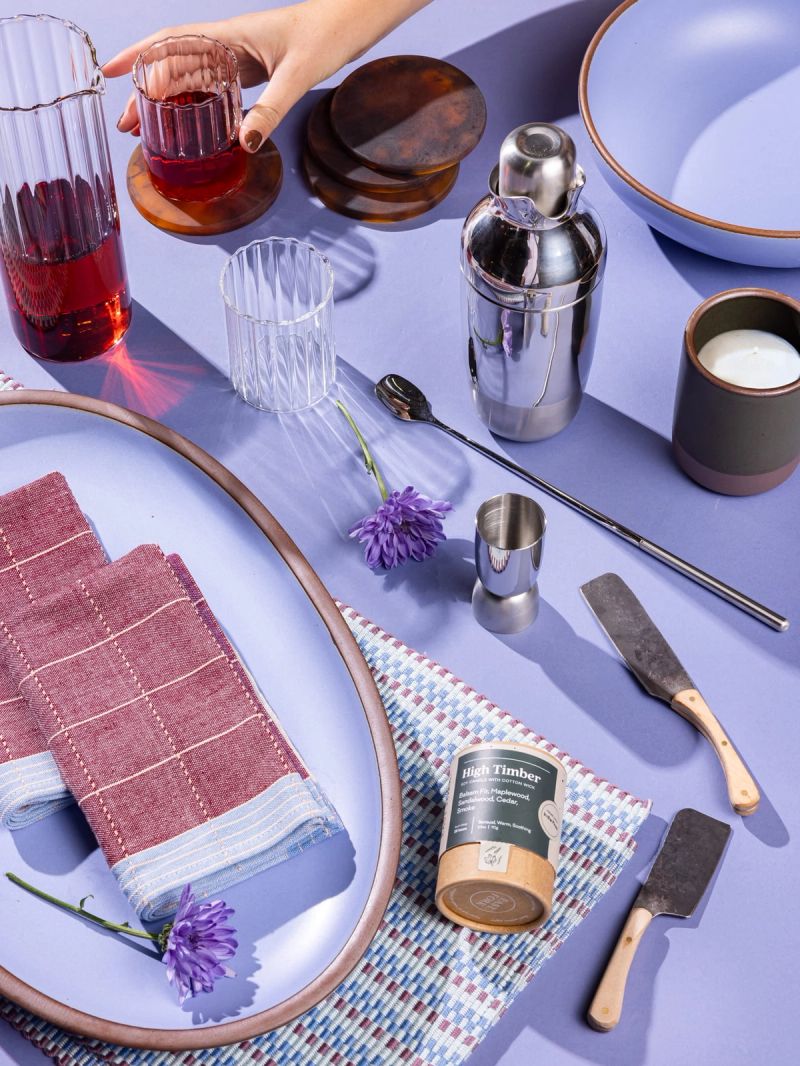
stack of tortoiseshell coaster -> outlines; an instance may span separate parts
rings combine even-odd
[[[369,222],[394,222],[418,216],[438,204],[451,190],[458,174],[460,161],[479,144],[486,122],[486,104],[479,87],[464,73],[446,61],[420,56],[394,56],[372,61],[352,73],[340,86],[320,99],[309,116],[303,162],[312,191],[326,206],[339,213]]]

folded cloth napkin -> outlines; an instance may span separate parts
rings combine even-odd
[[[63,476],[54,472],[0,497],[0,620],[10,617],[22,607],[104,564],[106,560],[102,548],[86,521]],[[0,660],[0,823],[11,829],[19,829],[73,802],[36,721],[4,664]]]
[[[15,681],[35,716],[66,782],[87,818],[126,897],[143,920],[161,919],[174,913],[183,885],[190,881],[199,896],[216,893],[342,829],[337,814],[313,780],[231,647],[180,559],[167,560],[159,548],[147,544],[24,608],[1,626],[6,638],[3,652]]]

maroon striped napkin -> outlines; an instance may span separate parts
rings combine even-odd
[[[190,881],[200,896],[219,891],[341,829],[337,815],[311,777],[240,662],[182,562],[173,556],[174,568],[158,548],[148,544],[29,605],[6,625],[6,660],[51,749],[63,777],[86,816],[116,877],[134,909],[146,920],[173,914],[183,885]]]
[[[78,506],[62,474],[54,472],[0,497],[0,620],[8,619],[21,608],[105,563],[104,553]],[[0,822],[12,829],[21,828],[72,802],[60,776],[36,721],[4,664],[0,660]]]

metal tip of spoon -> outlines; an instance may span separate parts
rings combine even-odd
[[[429,401],[421,390],[409,380],[398,374],[392,373],[385,376],[379,380],[375,387],[375,394],[388,410],[397,418],[408,421],[433,422],[434,418]]]

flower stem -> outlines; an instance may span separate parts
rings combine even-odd
[[[344,416],[356,436],[362,451],[367,471],[375,478],[383,501],[387,500],[389,494],[382,476],[366,441],[348,410],[342,402],[335,400],[336,405]]]
[[[10,881],[36,896],[63,909],[70,911],[101,927],[111,931],[154,941],[158,941],[160,935],[151,933],[108,921],[86,910],[82,907],[71,904],[57,898],[30,884],[11,872],[6,872],[6,876]]]

